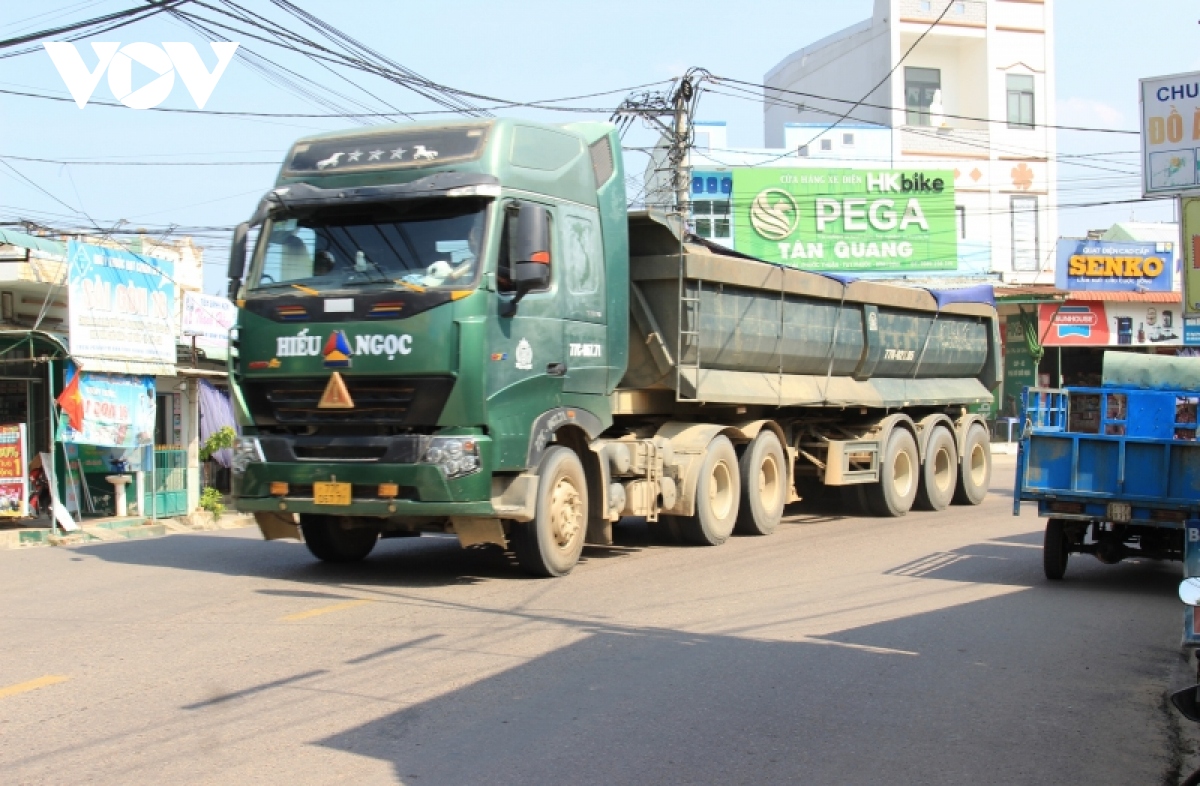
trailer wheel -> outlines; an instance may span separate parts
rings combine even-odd
[[[864,491],[870,509],[879,516],[899,517],[905,515],[912,507],[919,484],[919,464],[916,444],[910,432],[903,428],[895,428],[888,439],[881,464],[880,480],[865,487]]]
[[[708,444],[696,488],[695,504],[696,512],[695,516],[677,518],[677,522],[684,539],[696,545],[715,546],[723,544],[732,533],[738,517],[740,490],[740,476],[737,456],[732,444],[726,436],[719,435]]]
[[[314,556],[323,561],[337,563],[345,563],[361,561],[372,551],[379,537],[379,529],[370,527],[352,527],[347,517],[307,514],[300,514],[300,526],[306,547]]]
[[[787,481],[787,469],[782,446],[774,432],[764,429],[757,435],[744,452],[739,463],[741,490],[741,503],[735,528],[739,533],[749,535],[768,535],[773,533],[781,520],[786,501]]]
[[[958,504],[980,505],[987,494],[990,482],[992,460],[988,435],[986,430],[977,422],[972,424],[968,430],[959,462],[959,482],[953,501]]]
[[[1069,556],[1069,546],[1064,528],[1064,520],[1051,518],[1047,522],[1045,533],[1043,552],[1044,572],[1048,579],[1057,581],[1063,579]]]
[[[952,500],[956,490],[959,467],[957,452],[953,436],[945,427],[938,426],[931,432],[927,446],[925,461],[922,466],[921,480],[914,506],[923,510],[939,511],[946,508]]]
[[[532,521],[514,525],[511,540],[520,567],[531,575],[554,577],[567,575],[578,562],[586,535],[588,504],[586,479],[580,459],[571,449],[554,445],[546,451],[538,471],[539,481],[535,516]]]

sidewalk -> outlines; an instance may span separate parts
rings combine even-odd
[[[207,512],[198,511],[186,517],[159,519],[155,521],[138,516],[85,519],[77,532],[65,533],[60,529],[52,533],[45,519],[26,520],[27,525],[4,526],[0,531],[0,550],[44,546],[75,545],[85,543],[108,542],[161,536],[172,533],[240,528],[255,524],[252,515],[228,512],[215,522]],[[36,526],[45,522],[48,526]]]

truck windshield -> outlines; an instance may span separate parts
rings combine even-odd
[[[294,284],[321,291],[355,288],[464,288],[473,285],[479,267],[486,220],[486,204],[454,203],[404,208],[374,206],[370,213],[340,209],[320,209],[293,217],[278,216],[265,222],[249,278],[250,289],[262,291]]]

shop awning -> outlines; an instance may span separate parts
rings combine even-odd
[[[1182,304],[1182,294],[1178,292],[1141,292],[1119,291],[1070,291],[1068,299],[1074,301],[1126,302],[1165,303]]]
[[[69,351],[65,338],[42,330],[20,329],[0,329],[0,351],[26,341],[30,341],[35,350],[51,359],[57,359],[69,357]]]

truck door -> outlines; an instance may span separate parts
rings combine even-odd
[[[595,211],[569,205],[559,208],[560,275],[563,324],[565,374],[563,392],[605,394],[608,374],[608,349],[606,341],[605,286],[604,256],[598,216]]]
[[[562,261],[561,256],[562,241],[561,222],[549,206],[539,205],[551,214],[551,277],[549,288],[529,292],[520,302],[514,316],[496,319],[489,330],[490,363],[488,389],[493,392],[509,389],[540,412],[558,405],[566,361],[563,345]],[[516,227],[515,215],[506,209],[499,211],[502,221],[496,275],[496,286],[503,302],[514,292],[509,240]],[[519,419],[523,429],[528,422]]]

